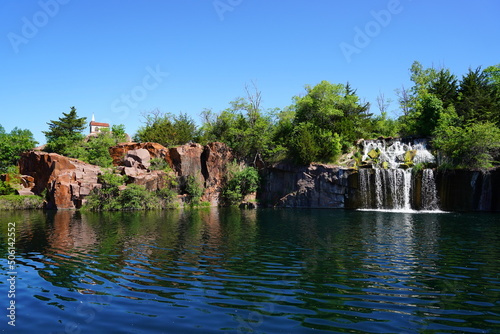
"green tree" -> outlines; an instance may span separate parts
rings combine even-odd
[[[203,112],[204,123],[202,127],[202,137],[207,141],[220,141],[225,143],[232,148],[234,152],[238,157],[243,158],[254,164],[258,159],[269,160],[284,148],[275,144],[273,140],[274,125],[272,120],[277,111],[275,110],[264,112],[261,107],[260,91],[254,86],[254,92],[251,92],[247,85],[246,89],[247,93],[247,98],[238,98],[230,102],[230,107],[217,114],[212,113],[209,109]]]
[[[292,155],[298,157],[300,162],[315,161],[332,161],[340,153],[337,149],[340,142],[345,151],[353,145],[355,140],[365,136],[369,131],[372,115],[368,113],[369,103],[361,103],[358,97],[349,85],[332,84],[327,81],[323,81],[313,87],[306,85],[307,94],[302,97],[294,97],[295,103],[293,107],[295,114],[293,125],[292,137],[289,142]],[[307,159],[309,148],[312,152]]]
[[[197,135],[197,129],[194,120],[187,115],[181,113],[177,116],[170,113],[166,113],[162,114],[159,110],[154,110],[144,115],[145,125],[141,126],[134,137],[134,141],[145,142],[155,142],[167,147],[177,145],[181,145],[194,140]]]
[[[441,122],[435,133],[434,145],[444,156],[444,162],[460,168],[491,168],[500,155],[500,129],[494,124],[490,122],[486,122],[470,123],[464,126],[453,125],[459,123],[455,117],[450,117]]]
[[[71,107],[70,113],[63,113],[63,117],[61,117],[56,121],[53,120],[48,123],[49,127],[49,130],[44,132],[47,142],[46,151],[53,152],[60,154],[75,157],[82,152],[73,152],[74,146],[77,146],[83,140],[84,136],[82,132],[86,127],[86,117],[78,117],[75,107]]]
[[[470,121],[475,122],[493,122],[499,125],[500,119],[500,96],[498,93],[496,85],[491,82],[491,75],[481,70],[481,68],[477,68],[476,70],[469,69],[468,73],[464,75],[460,83],[459,92],[459,97],[457,107],[457,113],[464,118],[466,122]]]
[[[416,133],[419,135],[428,136],[432,135],[444,110],[443,103],[441,100],[434,95],[429,93],[424,93],[417,105],[416,121],[415,126]]]
[[[79,158],[86,162],[103,167],[112,167],[112,159],[109,153],[109,148],[117,144],[118,141],[108,129],[104,129],[95,136],[91,136],[85,144],[84,156]]]
[[[115,139],[116,143],[125,142],[127,139],[127,135],[125,129],[125,125],[121,124],[117,124],[119,125],[113,125],[111,129],[111,133],[113,138]]]
[[[11,166],[15,166],[20,157],[21,153],[28,150],[34,148],[37,143],[34,139],[31,131],[27,130],[20,129],[16,127],[9,133],[6,133],[4,128],[0,125],[0,173],[6,173]]]
[[[240,203],[246,195],[253,193],[257,190],[260,182],[260,178],[257,169],[252,167],[248,167],[241,169],[237,163],[233,162],[228,168],[228,172],[226,184],[222,191],[223,199],[229,204],[234,205]]]
[[[490,84],[492,84],[498,87],[500,87],[500,64],[496,64],[498,65],[494,65],[487,67],[484,71],[484,72],[486,75]]]
[[[437,74],[436,78],[431,82],[429,89],[429,93],[432,94],[442,101],[443,107],[447,108],[451,105],[455,105],[458,99],[458,85],[456,76],[451,73],[448,69],[441,69]]]

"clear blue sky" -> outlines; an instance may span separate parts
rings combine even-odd
[[[254,81],[262,92],[264,108],[285,107],[291,104],[293,95],[303,94],[305,84],[313,85],[324,79],[336,84],[350,82],[361,97],[372,104],[372,112],[378,112],[374,99],[381,92],[394,99],[394,90],[402,85],[410,86],[408,69],[416,59],[426,66],[447,67],[460,77],[470,68],[500,64],[500,0],[473,1],[385,0],[334,1],[330,0],[301,1],[237,0],[36,0],[2,0],[0,4],[0,114],[0,123],[9,132],[14,126],[31,130],[40,143],[46,142],[42,132],[48,129],[47,122],[56,120],[75,106],[79,115],[90,119],[94,112],[97,121],[125,125],[127,132],[133,135],[141,124],[141,113],[157,108],[163,112],[186,112],[200,123],[199,113],[206,107],[218,111],[227,107],[229,101],[245,94],[244,85]],[[398,105],[394,102],[390,108],[396,110]]]

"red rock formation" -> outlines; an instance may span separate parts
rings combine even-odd
[[[146,149],[150,154],[151,158],[162,158],[166,160],[171,166],[172,164],[169,158],[169,149],[157,143],[145,142],[147,143],[140,143],[128,142],[126,143],[121,143],[116,146],[109,148],[109,152],[113,160],[113,165],[118,166],[123,165],[123,161],[128,151],[140,149]]]
[[[27,189],[31,190],[35,195],[41,195],[44,190],[47,190],[47,200],[46,207],[53,209],[72,209],[80,207],[83,203],[84,197],[88,195],[93,188],[101,186],[98,183],[98,176],[101,172],[100,168],[80,161],[76,159],[72,159],[53,153],[49,153],[37,151],[31,151],[23,153],[19,162],[19,168],[23,178],[29,181]]]
[[[205,146],[201,157],[202,165],[202,169],[201,171],[204,177],[205,182],[204,183],[205,191],[202,200],[208,201],[213,205],[217,205],[222,187],[225,181],[225,176],[227,172],[227,166],[234,158],[230,148],[226,144],[219,142],[212,142]]]
[[[175,173],[182,188],[185,182],[187,176],[192,176],[205,189],[202,200],[208,201],[213,205],[217,205],[219,200],[220,193],[226,171],[226,165],[233,160],[233,154],[228,146],[219,142],[215,142],[204,146],[194,143],[187,144],[168,149],[161,145],[154,143],[123,143],[111,148],[110,152],[116,166],[123,166],[123,173],[129,176],[134,183],[147,185],[148,189],[154,190],[154,188],[164,186],[148,173],[146,176],[139,166],[144,164],[135,157],[138,164],[133,166],[126,165],[134,162],[130,159],[126,158],[127,152],[134,150],[145,149],[150,153],[151,158],[162,158],[167,162]]]
[[[154,143],[123,143],[109,149],[111,155],[115,164],[121,172],[129,177],[129,183],[143,185],[151,192],[165,187],[165,171],[152,171],[147,169],[150,158],[161,158],[168,162],[181,184],[185,181],[187,176],[193,176],[205,190],[202,200],[208,201],[213,205],[217,205],[224,180],[227,165],[233,158],[230,148],[224,144],[215,142],[204,146],[197,144],[188,144],[168,149],[161,145]],[[47,200],[46,207],[52,209],[73,209],[81,207],[85,201],[85,197],[91,193],[92,189],[101,187],[98,181],[98,175],[102,173],[100,167],[84,163],[76,159],[72,159],[56,154],[37,151],[24,152],[19,162],[19,166],[26,194],[30,191],[37,195],[41,195],[46,189],[47,193]],[[150,156],[144,155],[146,149]],[[128,151],[134,151],[128,156]]]

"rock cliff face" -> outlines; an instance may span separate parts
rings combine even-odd
[[[280,163],[266,170],[264,180],[264,185],[259,197],[261,201],[265,206],[282,207],[311,208],[353,208],[357,182],[357,174],[352,170],[344,169],[334,166],[315,164],[308,166],[296,166]]]
[[[204,146],[197,144],[188,144],[173,148],[167,148],[155,143],[126,143],[110,148],[110,153],[119,171],[130,178],[128,182],[143,185],[151,191],[163,188],[165,184],[163,171],[152,171],[148,169],[151,158],[162,158],[171,166],[174,175],[181,186],[188,176],[193,176],[204,189],[202,200],[210,202],[214,206],[219,204],[219,198],[225,179],[226,165],[234,159],[228,146],[222,143],[215,142]],[[289,164],[281,163],[262,170],[263,183],[258,195],[262,205],[276,207],[319,208],[348,208],[353,209],[361,207],[360,175],[358,171],[329,165],[315,164],[308,166],[296,166]],[[93,189],[101,186],[97,177],[103,172],[101,168],[56,154],[37,151],[30,151],[22,154],[19,164],[23,189],[18,192],[25,194],[33,193],[39,195],[46,192],[46,207],[50,209],[72,209],[79,208]],[[466,170],[442,171],[436,173],[436,187],[440,210],[449,211],[500,211],[500,168],[488,171],[470,171]],[[415,189],[421,189],[417,183]]]
[[[90,193],[93,188],[102,186],[98,182],[98,176],[101,172],[100,167],[87,164],[75,159],[71,159],[57,154],[35,151],[31,151],[23,153],[19,162],[20,173],[22,174],[24,179],[33,180],[27,184],[28,188],[25,188],[35,194],[40,195],[46,190],[47,192],[47,202],[46,207],[50,209],[74,209],[80,207],[85,197]]]
[[[213,206],[218,204],[227,164],[234,158],[227,144],[214,142],[204,146],[197,144],[188,144],[169,149],[156,143],[124,143],[109,149],[115,165],[122,174],[128,176],[128,182],[143,185],[151,192],[165,187],[165,172],[149,170],[151,158],[162,158],[170,165],[180,184],[186,181],[187,176],[193,176],[204,189],[202,200],[209,201]],[[72,159],[56,154],[37,151],[24,152],[19,162],[20,171],[25,188],[21,192],[25,194],[30,193],[41,195],[46,191],[46,209],[75,209],[81,207],[85,201],[85,197],[91,193],[92,189],[102,187],[97,178],[103,171],[100,167],[84,163],[76,159]]]
[[[437,175],[437,187],[440,204],[440,209],[447,211],[500,211],[500,168],[487,171],[453,170],[454,171],[440,171]]]
[[[213,142],[204,146],[194,143],[187,144],[172,148],[168,148],[156,143],[124,143],[114,147],[110,148],[110,153],[116,166],[126,165],[125,158],[130,151],[143,150],[147,150],[152,158],[160,158],[165,160],[170,166],[175,173],[181,188],[183,187],[188,176],[192,176],[205,190],[201,200],[210,202],[213,206],[218,205],[220,193],[224,180],[224,176],[226,172],[226,165],[234,159],[233,155],[229,147],[225,144],[218,142]]]

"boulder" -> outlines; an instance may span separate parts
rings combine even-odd
[[[79,208],[84,201],[85,196],[88,196],[93,188],[100,186],[98,183],[98,175],[102,173],[100,167],[84,163],[76,159],[71,159],[57,154],[38,151],[30,151],[22,154],[19,163],[19,169],[22,176],[24,188],[22,193],[28,193],[28,191],[36,195],[41,195],[45,190],[47,191],[46,204],[46,208],[53,209],[72,209]]]
[[[128,143],[121,143],[113,147],[109,147],[109,152],[113,160],[113,165],[120,166],[124,164],[124,159],[129,151],[144,149],[149,152],[150,158],[158,158],[165,159],[171,166],[172,164],[169,158],[169,149],[160,144],[148,142],[142,143],[126,142]]]
[[[128,151],[126,156],[125,159],[125,166],[131,167],[136,166],[139,168],[146,169],[150,167],[150,163],[151,157],[149,151],[141,148],[142,149],[137,149]]]
[[[371,159],[375,159],[379,157],[380,153],[380,151],[373,149],[368,153],[368,155]]]

